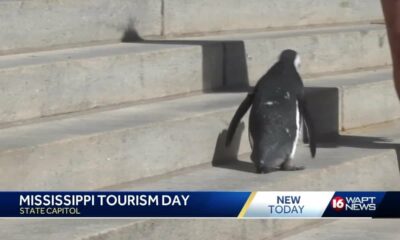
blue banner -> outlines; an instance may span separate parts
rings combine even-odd
[[[197,192],[191,191],[162,192],[94,191],[86,191],[78,192],[72,191],[30,192],[24,191],[22,192],[0,192],[0,218],[333,218],[400,218],[400,192],[310,192],[255,192],[201,191]]]
[[[251,192],[0,192],[0,217],[237,217]]]

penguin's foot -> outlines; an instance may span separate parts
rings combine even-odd
[[[286,161],[281,164],[281,170],[284,171],[294,171],[303,170],[306,168],[303,166],[297,166],[292,164],[292,160],[291,159],[287,159]]]

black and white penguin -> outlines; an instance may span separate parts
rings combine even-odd
[[[258,82],[255,87],[253,92],[248,94],[237,110],[229,126],[227,135],[226,144],[228,147],[232,139],[236,129],[241,119],[250,107],[252,105],[249,118],[249,138],[252,149],[251,158],[255,165],[258,173],[266,173],[278,170],[301,170],[305,168],[297,166],[292,163],[296,151],[296,147],[301,131],[302,122],[306,127],[310,148],[311,156],[315,157],[316,146],[312,122],[306,104],[304,96],[304,86],[301,78],[297,71],[300,64],[300,58],[296,51],[292,50],[284,50],[281,54],[278,60]]]

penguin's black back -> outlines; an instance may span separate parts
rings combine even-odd
[[[255,88],[253,104],[250,114],[249,125],[249,129],[251,137],[254,143],[252,158],[257,161],[265,161],[272,164],[275,159],[287,158],[292,150],[297,132],[296,114],[297,108],[297,98],[303,95],[303,84],[299,75],[294,65],[294,59],[280,57],[282,58],[260,79]]]

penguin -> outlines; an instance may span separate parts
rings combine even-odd
[[[301,63],[300,58],[296,51],[287,49],[281,52],[278,60],[257,83],[252,92],[247,95],[235,113],[230,123],[227,134],[226,142],[226,146],[230,145],[237,127],[242,118],[251,106],[249,121],[249,139],[252,150],[251,159],[255,165],[257,173],[266,173],[279,170],[287,171],[302,170],[304,166],[296,166],[293,162],[296,150],[296,147],[303,124],[306,128],[307,137],[309,144],[311,156],[315,158],[316,146],[313,124],[311,120],[304,95],[304,86],[301,78],[297,70]]]

